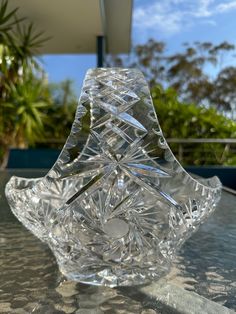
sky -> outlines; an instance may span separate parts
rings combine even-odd
[[[167,49],[167,53],[172,53],[180,51],[184,42],[192,43],[195,41],[209,41],[218,44],[225,40],[236,45],[236,0],[134,0],[133,7],[132,30],[132,44],[144,43],[150,38],[166,42]],[[48,74],[48,78],[50,82],[59,82],[65,79],[70,79],[74,81],[74,87],[78,96],[86,70],[96,66],[96,55],[46,55],[42,57],[43,66]],[[225,62],[236,65],[236,59],[231,57]]]

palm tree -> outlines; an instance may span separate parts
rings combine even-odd
[[[8,11],[8,1],[3,1],[0,6],[0,167],[3,168],[6,166],[10,147],[26,147],[29,143],[33,143],[39,136],[42,137],[44,132],[43,126],[47,119],[45,112],[46,107],[50,105],[50,99],[47,84],[45,84],[44,73],[34,56],[36,49],[42,45],[45,40],[42,36],[42,32],[36,32],[33,23],[26,24],[25,18],[18,18],[16,9]]]

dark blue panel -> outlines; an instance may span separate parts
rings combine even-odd
[[[56,160],[60,152],[60,150],[54,149],[11,149],[8,163],[7,168],[51,168],[54,163]]]
[[[215,176],[215,175],[219,177],[222,183],[222,184],[235,190],[236,190],[236,167],[220,166],[204,166],[200,167],[192,166],[187,166],[184,168],[188,171],[203,177],[210,177]]]

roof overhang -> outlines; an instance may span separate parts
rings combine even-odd
[[[108,53],[127,53],[130,51],[131,39],[132,0],[39,0],[10,0],[8,3],[11,8],[19,8],[18,13],[34,23],[38,31],[43,30],[46,36],[51,38],[37,51],[41,54],[67,54],[92,53],[96,53],[96,37],[101,35],[106,37],[106,47]]]

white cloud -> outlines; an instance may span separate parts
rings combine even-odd
[[[174,33],[178,31],[181,23],[181,14],[178,13],[180,12],[171,12],[170,7],[169,9],[169,5],[166,1],[166,3],[158,3],[154,5],[146,7],[147,6],[141,7],[140,7],[134,10],[134,24],[139,27],[152,28],[156,27],[160,29],[166,30],[167,32]],[[168,19],[165,18],[168,16]]]
[[[232,10],[235,10],[236,8],[236,1],[230,1],[225,3],[221,3],[216,7],[218,8],[216,8],[219,13],[223,12],[222,13]]]
[[[216,0],[156,0],[156,2],[150,2],[144,1],[142,5],[137,6],[134,10],[134,26],[139,29],[148,32],[155,29],[163,35],[168,36],[175,34],[198,23],[204,23],[214,27],[216,24],[214,17],[217,15],[225,13],[236,9],[236,0],[231,0],[227,2]]]

